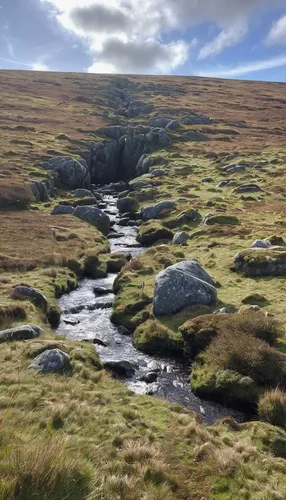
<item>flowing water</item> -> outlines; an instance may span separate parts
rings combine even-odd
[[[65,335],[74,340],[96,340],[105,344],[95,346],[103,362],[111,360],[126,360],[135,362],[137,369],[133,378],[123,379],[129,389],[138,394],[152,394],[166,399],[172,402],[179,403],[201,415],[203,420],[209,423],[226,416],[231,416],[242,422],[246,417],[238,411],[227,408],[219,404],[201,399],[192,393],[189,382],[190,371],[189,367],[178,361],[162,357],[151,356],[140,352],[132,345],[132,336],[127,336],[121,333],[119,328],[110,322],[114,294],[110,292],[103,296],[97,296],[93,291],[95,287],[102,287],[110,291],[117,274],[109,274],[106,278],[93,280],[85,278],[81,281],[78,288],[74,291],[61,297],[58,302],[62,310],[61,322],[57,332]],[[136,240],[137,227],[122,227],[117,224],[119,220],[118,211],[116,206],[117,198],[107,194],[103,200],[107,205],[105,210],[108,214],[111,220],[115,222],[113,230],[119,233],[125,233],[122,237],[110,240],[111,252],[126,252],[131,254],[133,258],[146,250],[139,246]],[[156,382],[148,384],[140,380],[143,375],[154,370],[158,372],[158,377]]]

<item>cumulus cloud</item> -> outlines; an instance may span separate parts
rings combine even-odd
[[[184,38],[186,29],[207,22],[213,22],[222,32],[213,40],[209,41],[200,51],[199,58],[204,59],[212,55],[217,55],[225,49],[240,42],[247,33],[248,20],[251,13],[254,9],[264,4],[269,6],[269,0],[110,0],[40,0],[57,8],[56,18],[63,27],[75,34],[84,38],[93,57],[93,62],[88,71],[104,70],[130,73],[137,72],[169,72],[178,68],[187,61],[188,53],[188,48],[194,45],[193,41],[185,42]],[[271,7],[276,3],[281,3],[285,0],[272,0]]]
[[[266,43],[269,45],[286,45],[286,15],[284,15],[272,25],[272,27],[266,39]]]
[[[225,49],[237,44],[244,39],[248,32],[248,27],[247,23],[243,22],[239,22],[229,28],[222,31],[220,33],[215,39],[208,43],[200,50],[199,54],[198,59],[206,59],[207,57],[217,55],[225,50]]]

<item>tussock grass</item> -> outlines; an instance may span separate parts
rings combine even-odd
[[[261,419],[271,424],[286,428],[286,393],[281,390],[277,388],[270,391],[265,392],[260,398],[258,404],[258,413]]]

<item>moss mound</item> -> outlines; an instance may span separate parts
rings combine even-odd
[[[215,216],[208,217],[206,221],[206,224],[209,225],[217,225],[215,224],[224,225],[239,225],[240,223],[239,219],[235,216],[225,215],[213,215]]]
[[[163,226],[157,222],[151,221],[146,223],[142,224],[138,232],[137,239],[140,244],[144,246],[148,246],[153,244],[161,240],[169,240],[173,238],[174,234],[171,230]]]
[[[261,419],[270,424],[286,428],[286,393],[276,388],[275,390],[268,391],[261,396],[259,400],[258,407],[258,413]],[[286,443],[284,443],[284,453],[286,458]]]
[[[135,331],[133,341],[134,345],[141,351],[151,354],[171,356],[176,356],[183,353],[183,343],[181,335],[169,329],[155,320],[148,320],[148,321],[139,326]]]

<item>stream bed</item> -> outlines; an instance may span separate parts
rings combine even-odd
[[[97,341],[96,348],[103,362],[125,360],[134,362],[137,366],[135,374],[131,377],[123,380],[129,389],[138,394],[150,394],[164,398],[171,402],[178,403],[200,414],[203,420],[208,423],[212,423],[219,418],[230,416],[241,422],[245,420],[245,414],[210,401],[200,399],[191,392],[189,381],[190,371],[189,367],[178,361],[163,357],[156,357],[139,352],[133,345],[131,336],[127,336],[122,333],[120,328],[113,324],[110,320],[114,295],[111,290],[117,274],[109,274],[106,278],[98,279],[91,279],[85,278],[81,280],[77,289],[68,294],[64,295],[57,301],[62,310],[61,322],[56,333],[65,334],[69,339]],[[111,230],[125,235],[110,239],[111,252],[119,252],[130,253],[133,258],[144,252],[145,248],[139,246],[136,240],[137,228],[129,226],[123,227],[117,224],[120,220],[117,208],[117,197],[112,195],[104,195],[104,202],[107,206],[104,210],[115,224]],[[147,383],[141,380],[142,376],[153,371],[157,372],[157,380],[152,383]],[[94,287],[101,287],[111,291],[104,296],[94,293]]]

